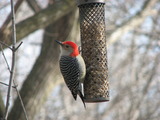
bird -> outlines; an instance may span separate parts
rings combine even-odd
[[[84,60],[80,54],[79,50],[78,49],[78,45],[75,43],[71,41],[67,41],[63,42],[56,40],[55,40],[60,46],[61,50],[60,61],[59,59],[60,70],[61,72],[65,82],[67,86],[71,92],[72,95],[75,100],[77,99],[77,94],[80,97],[84,105],[85,110],[86,108],[86,107],[84,99],[84,95],[82,93],[82,83],[84,83],[84,81],[86,74],[86,66]]]

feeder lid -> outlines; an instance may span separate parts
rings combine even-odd
[[[77,2],[78,6],[83,4],[94,3],[105,3],[105,0],[77,0]]]

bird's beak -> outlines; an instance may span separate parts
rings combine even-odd
[[[62,46],[63,45],[61,41],[55,40],[56,42]]]

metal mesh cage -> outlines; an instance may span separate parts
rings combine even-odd
[[[82,55],[86,64],[87,73],[86,74],[86,78],[84,82],[84,90],[85,102],[101,102],[108,101],[109,99],[109,90],[108,75],[107,56],[107,52],[105,34],[105,18],[104,7],[104,3],[88,3],[86,4],[82,4],[77,7],[79,7],[80,17],[80,25],[81,37],[82,51]]]

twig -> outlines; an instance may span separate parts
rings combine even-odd
[[[8,45],[7,44],[2,42],[1,40],[0,42],[1,44],[5,46],[11,50],[13,49]]]
[[[1,82],[0,83],[1,84],[6,86],[10,86],[8,84]],[[12,88],[16,88],[18,85],[14,86],[12,86]]]
[[[23,42],[21,42],[15,49],[16,52],[20,46],[21,46]]]
[[[7,60],[4,53],[2,45],[0,45],[1,47],[2,54],[6,63],[8,69],[11,74],[11,69],[10,68]]]
[[[4,120],[7,120],[9,110],[10,100],[10,94],[12,89],[11,89],[13,78],[14,80],[15,65],[16,54],[15,56],[16,52],[15,49],[16,39],[16,35],[15,22],[15,18],[14,9],[13,0],[11,0],[11,6],[12,20],[12,60],[11,69],[9,83],[8,91],[7,95],[6,106],[5,111]]]
[[[2,84],[8,86],[8,90],[6,103],[5,114],[3,119],[6,120],[7,120],[8,114],[8,110],[10,102],[10,94],[12,89],[11,89],[12,87],[15,88],[17,93],[18,97],[20,100],[25,116],[26,120],[28,120],[27,114],[25,108],[21,97],[14,80],[15,68],[16,52],[23,42],[20,43],[16,48],[15,44],[16,46],[16,35],[15,20],[15,16],[14,9],[13,0],[11,0],[11,5],[12,21],[12,48],[6,44],[2,42],[0,42],[1,44],[2,54],[4,58],[7,65],[8,69],[10,72],[10,74],[9,85],[2,82],[0,82],[0,84]],[[12,50],[12,59],[11,70],[10,68],[4,53],[3,50],[2,44],[3,45],[4,45],[8,47],[8,48]],[[13,87],[12,85],[12,81],[14,85]]]
[[[13,79],[13,83],[15,87],[17,94],[22,106],[26,120],[28,120],[27,112],[26,111],[25,107],[23,103],[23,101],[19,92],[17,88],[17,86],[14,80]]]
[[[27,120],[28,120],[28,118],[26,110],[24,106],[23,101],[17,88],[18,86],[15,82],[15,80],[13,80],[14,87],[13,85],[12,88],[14,88],[16,90],[17,94],[22,106],[26,119]],[[1,82],[0,83],[1,84],[6,86],[10,86],[8,84]]]

